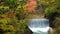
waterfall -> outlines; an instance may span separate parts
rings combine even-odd
[[[33,33],[34,34],[50,34],[48,33],[49,29],[49,20],[47,19],[30,19],[28,26]]]

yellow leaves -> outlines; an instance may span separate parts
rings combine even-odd
[[[14,27],[11,25],[7,27],[8,30],[15,31]]]
[[[2,15],[0,15],[0,16],[4,18],[0,18],[0,23],[2,23],[6,24],[10,22],[10,18],[6,17],[8,16],[4,14]]]
[[[40,4],[45,4],[47,2],[44,0],[40,0]]]
[[[55,2],[55,0],[50,1],[53,2]]]
[[[60,18],[58,17],[55,18],[57,19],[55,20],[60,21]]]
[[[14,28],[14,26],[10,25],[2,24],[0,25],[3,30],[5,30],[16,31]]]
[[[40,4],[49,5],[49,3],[53,4],[55,1],[56,0],[40,0]]]
[[[20,23],[25,23],[25,20],[20,20]]]
[[[5,24],[8,23],[7,20],[3,19],[1,19],[0,22],[1,23]]]
[[[0,8],[3,8],[3,6],[0,6]]]
[[[1,28],[4,30],[6,30],[7,27],[6,24],[0,24]]]
[[[4,18],[8,16],[6,14],[2,14],[2,16],[0,13],[0,16]]]
[[[0,6],[0,8],[9,9],[9,6]]]
[[[2,26],[0,28],[2,27],[2,29],[6,31],[7,30],[15,31],[15,28],[14,29],[13,22],[15,25],[17,30],[19,30],[21,24],[22,25],[23,24],[24,25],[25,21],[22,22],[22,21],[18,25],[15,24],[15,21],[17,23],[16,20],[18,20],[17,18],[15,18],[16,16],[15,14],[16,13],[15,10],[16,10],[18,9],[21,8],[20,10],[22,10],[23,12],[24,8],[27,6],[25,4],[22,7],[21,4],[19,4],[20,2],[18,2],[18,4],[17,4],[17,2],[14,1],[14,0],[11,0],[12,1],[12,3],[7,0],[6,3],[4,2],[4,5],[3,4],[0,6],[0,11],[1,13],[0,13],[0,22],[1,23],[0,26]],[[15,7],[16,9],[11,9]],[[24,15],[20,15],[24,17]],[[18,6],[18,4],[20,5]],[[9,34],[8,32],[7,34]],[[6,6],[7,5],[7,6]],[[17,7],[17,8],[16,8]],[[22,14],[22,13],[21,13]],[[23,13],[24,14],[24,13]],[[20,17],[20,16],[19,17]]]
[[[6,34],[12,34],[9,32],[5,32],[7,33],[3,33]]]
[[[21,8],[20,4],[17,8]]]
[[[22,7],[25,8],[26,6],[27,5],[20,6],[22,5],[19,5],[16,10],[17,10]]]

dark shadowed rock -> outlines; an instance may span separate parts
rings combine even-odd
[[[0,34],[4,34],[3,30],[1,28],[0,30]]]
[[[33,34],[33,33],[28,27],[27,25],[26,28],[26,32],[23,34]]]
[[[60,18],[60,13],[56,12],[52,14],[53,15],[47,16],[45,13],[45,18],[49,19],[50,25],[50,27],[55,28],[55,24],[57,23],[56,17],[59,18]]]

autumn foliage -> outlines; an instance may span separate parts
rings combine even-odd
[[[35,0],[29,0],[29,2],[27,2],[26,7],[24,10],[30,12],[34,14],[35,12],[35,10],[37,3]]]

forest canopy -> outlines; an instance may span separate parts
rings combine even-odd
[[[3,29],[3,31],[13,31],[13,32],[17,31],[21,31],[23,34],[26,30],[26,28],[28,20],[27,21],[28,17],[27,19],[28,15],[32,14],[30,15],[35,14],[37,13],[35,12],[42,12],[48,16],[49,16],[54,13],[56,12],[60,12],[60,0],[0,0],[0,29]],[[38,9],[40,9],[44,10],[42,11]],[[38,10],[40,11],[36,11],[36,9]],[[39,13],[39,15],[40,15],[40,14]]]

